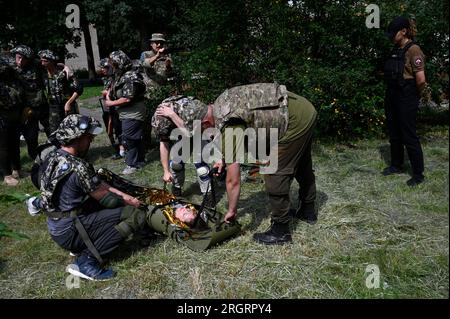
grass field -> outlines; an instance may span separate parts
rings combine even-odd
[[[78,99],[83,100],[89,99],[95,97],[100,97],[101,93],[102,89],[103,91],[103,86],[101,85],[87,86],[87,85],[83,87],[83,93],[80,97],[80,98]]]
[[[193,252],[183,246],[161,236],[147,248],[141,248],[136,240],[129,240],[111,256],[110,265],[119,273],[116,278],[108,282],[92,282],[82,281],[78,289],[67,289],[65,267],[72,261],[67,252],[59,248],[48,235],[44,216],[31,217],[22,203],[0,202],[0,220],[12,229],[30,237],[23,240],[0,238],[0,298],[448,298],[449,288],[448,172],[448,126],[421,129],[421,134],[425,156],[426,182],[413,189],[406,186],[407,174],[385,177],[380,174],[388,159],[388,144],[386,140],[369,140],[355,141],[350,144],[335,144],[316,140],[313,147],[313,159],[317,180],[319,220],[315,226],[300,222],[293,222],[293,244],[280,247],[268,247],[254,243],[251,235],[257,231],[264,231],[269,225],[269,211],[263,184],[243,183],[238,218],[243,227],[239,236],[202,253]],[[90,158],[96,167],[104,166],[119,173],[125,164],[108,159],[112,153],[104,133],[93,142]],[[162,188],[161,169],[157,151],[153,151],[145,168],[131,178],[138,183]],[[194,183],[194,169],[188,164],[186,190],[192,200],[199,200],[199,189]],[[23,179],[17,189],[0,186],[1,194],[30,193],[35,191],[29,179]],[[380,274],[379,288],[369,289],[366,285],[369,264],[378,267]],[[292,186],[292,203],[297,204],[297,183]],[[24,168],[29,169],[31,165],[22,146]],[[225,209],[226,199],[225,195],[220,202],[220,207]]]

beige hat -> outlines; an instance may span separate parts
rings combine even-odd
[[[163,34],[161,33],[153,33],[151,39],[148,40],[151,42],[159,41],[163,42],[167,42],[166,41]]]

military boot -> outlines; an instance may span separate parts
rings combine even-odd
[[[173,195],[177,197],[181,197],[182,196],[182,192],[181,188],[177,187],[173,185],[172,186],[171,191]]]
[[[305,204],[301,204],[301,206],[297,211],[295,215],[295,217],[310,224],[315,224],[317,221],[317,215],[315,211],[315,208],[314,203],[307,203]]]
[[[289,223],[281,223],[273,222],[269,229],[263,233],[257,233],[253,235],[253,239],[259,243],[267,245],[281,245],[292,242],[292,239],[289,227]]]
[[[212,208],[214,208],[216,206],[216,202],[214,198],[213,197],[211,192],[207,192],[209,193],[202,195],[205,196],[206,196],[205,205],[205,207]]]

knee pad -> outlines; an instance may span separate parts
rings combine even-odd
[[[177,163],[172,161],[171,160],[169,164],[170,166],[174,172],[180,172],[184,170],[185,164],[183,162]]]
[[[99,202],[101,205],[107,208],[114,208],[118,207],[123,206],[124,202],[122,197],[114,193],[110,192],[108,192]]]
[[[209,176],[210,169],[209,168],[206,164],[202,164],[200,165],[195,164],[196,168],[196,170],[197,174],[200,179],[200,180],[204,181],[208,181],[210,179]]]

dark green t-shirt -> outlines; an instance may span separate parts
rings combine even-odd
[[[312,104],[305,98],[294,93],[288,92],[288,96],[289,100],[288,105],[289,117],[288,128],[285,134],[278,141],[278,143],[283,144],[289,143],[303,136],[311,127],[314,123],[317,117],[317,112]],[[240,134],[225,134],[227,129],[239,129],[243,131],[246,129],[245,124],[234,124],[230,125],[225,125],[221,132],[222,134],[222,139],[221,143],[223,156],[227,159],[236,159],[236,154],[242,154],[244,140],[244,135]],[[232,154],[227,155],[227,149],[232,150]],[[227,164],[234,161],[226,160]],[[242,148],[238,153],[238,146]]]

